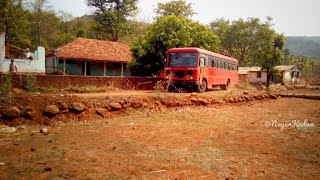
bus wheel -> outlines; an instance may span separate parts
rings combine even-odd
[[[168,88],[168,92],[173,92],[175,89],[176,88],[172,85],[169,85]]]
[[[230,85],[229,81],[224,85],[220,85],[220,88],[223,90],[227,90],[228,89]]]
[[[201,93],[205,92],[207,88],[207,84],[206,80],[203,80],[202,82],[198,87],[199,92]]]

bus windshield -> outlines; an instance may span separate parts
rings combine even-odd
[[[197,53],[170,53],[169,56],[169,60],[167,65],[170,67],[170,66],[179,67],[196,67],[197,65]]]

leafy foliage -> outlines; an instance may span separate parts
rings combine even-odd
[[[1,0],[0,3],[0,31],[2,31],[6,33],[6,43],[9,42],[13,44],[19,45],[22,46],[29,45],[31,44],[28,38],[27,39],[27,35],[26,30],[27,32],[28,28],[29,23],[28,23],[26,15],[27,13],[24,9],[23,5],[22,0]]]
[[[268,18],[266,22],[262,23],[259,18],[249,18],[246,20],[241,19],[231,22],[228,20],[223,19],[219,19],[210,23],[210,27],[221,39],[221,46],[220,51],[230,54],[238,59],[241,66],[257,64],[256,63],[253,57],[253,54],[258,51],[262,44],[270,44],[272,40],[270,39],[273,33],[271,26],[271,18]]]
[[[165,3],[158,3],[157,7],[155,10],[156,13],[159,17],[173,15],[184,17],[190,17],[196,14],[193,10],[192,8],[192,4],[190,3],[188,3],[184,0],[175,0]]]
[[[2,74],[0,81],[1,83],[0,94],[7,94],[11,91],[12,87],[12,75],[10,74],[4,74],[3,76]]]
[[[147,76],[155,75],[159,73],[164,67],[165,52],[170,48],[181,47],[197,47],[206,49],[211,50],[216,50],[219,45],[219,39],[217,35],[205,26],[186,18],[182,17],[178,17],[174,15],[166,16],[159,18],[152,24],[148,28],[147,32],[145,36],[136,40],[133,44],[132,48],[132,52],[134,59],[129,65],[129,68],[132,74],[132,75]]]
[[[88,0],[88,5],[96,8],[95,14],[95,18],[98,23],[96,27],[100,32],[104,32],[107,33],[107,37],[113,41],[117,41],[119,38],[119,33],[127,33],[131,29],[126,26],[125,22],[127,22],[127,18],[131,16],[137,9],[137,4],[138,0],[125,0],[121,1],[117,0]]]
[[[284,58],[284,54],[282,50],[284,46],[285,38],[282,34],[278,34],[272,29],[272,25],[271,23],[272,19],[268,17],[266,22],[262,23],[259,18],[248,18],[247,21],[241,19],[231,22],[227,20],[221,19],[214,21],[210,24],[211,29],[219,35],[221,39],[221,50],[226,52],[236,57],[239,61],[240,65],[245,66],[261,66],[262,68],[267,70],[267,86],[269,85],[269,81],[272,75],[276,73],[274,67],[281,64]]]

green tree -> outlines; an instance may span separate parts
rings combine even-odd
[[[205,26],[184,17],[178,17],[174,15],[166,16],[159,18],[152,24],[148,27],[146,35],[138,39],[134,42],[131,50],[134,58],[134,60],[129,63],[129,68],[132,74],[133,75],[144,76],[148,76],[158,74],[164,67],[165,52],[170,48],[181,47],[196,47],[203,48],[209,50],[216,50],[219,45],[219,39],[217,35]]]
[[[157,8],[155,9],[155,13],[160,17],[164,16],[173,15],[185,17],[191,17],[196,14],[193,10],[192,8],[192,4],[190,3],[188,3],[184,0],[175,0],[165,3],[159,3],[157,4]]]
[[[266,25],[258,32],[259,39],[263,40],[256,44],[256,47],[254,52],[253,53],[253,57],[255,60],[255,65],[261,66],[263,68],[261,69],[266,69],[267,73],[267,85],[265,86],[269,87],[270,81],[273,76],[277,73],[275,66],[282,64],[283,61],[285,56],[284,55],[283,50],[285,39],[285,38],[282,34],[278,34],[268,26]]]
[[[262,22],[257,18],[249,18],[246,20],[241,19],[230,22],[230,21],[223,19],[219,19],[210,23],[210,28],[219,36],[221,40],[221,44],[220,51],[227,53],[235,57],[239,60],[239,64],[242,66],[256,64],[252,56],[258,44],[265,41],[262,37],[258,35],[261,30],[262,32],[264,28],[271,29],[272,24],[271,23],[272,19],[268,17],[266,22]]]
[[[95,13],[95,18],[98,23],[96,30],[107,34],[105,38],[106,38],[110,39],[114,41],[118,41],[119,39],[119,33],[124,33],[122,34],[128,33],[128,28],[125,23],[129,19],[127,18],[131,16],[136,12],[137,8],[137,4],[138,0],[125,0],[121,1],[117,0],[87,0],[89,6],[95,7],[96,9]]]
[[[28,30],[28,23],[26,15],[27,13],[24,9],[23,5],[22,0],[1,0],[0,3],[0,31],[1,31],[5,32],[6,36],[6,44],[9,42],[18,46],[27,46],[31,44],[27,37],[26,33]]]

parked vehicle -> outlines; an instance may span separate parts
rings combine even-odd
[[[208,89],[218,86],[222,89],[226,90],[230,85],[234,85],[238,83],[238,60],[230,56],[225,55],[205,50],[204,49],[188,47],[189,48],[175,48],[171,49],[166,52],[166,58],[165,69],[164,71],[166,80],[170,83],[169,86],[169,91],[173,91],[178,88],[185,88],[190,90],[196,90],[200,92],[204,92]]]

